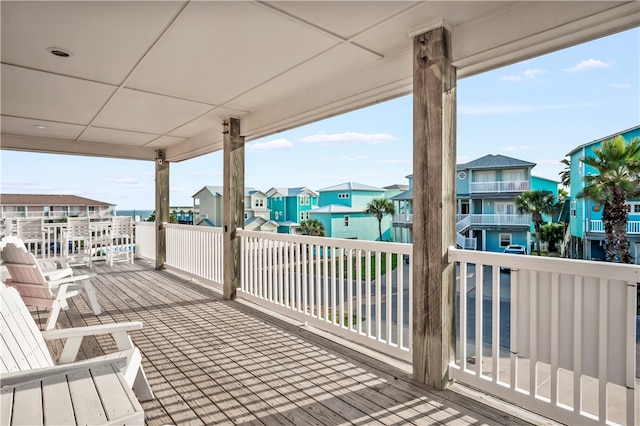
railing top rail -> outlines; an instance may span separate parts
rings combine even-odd
[[[223,227],[197,226],[184,224],[180,224],[168,223],[164,222],[164,227],[168,229],[178,229],[194,231],[202,232],[217,233],[223,233]]]
[[[448,253],[449,261],[454,262],[458,261],[489,265],[497,267],[501,266],[516,269],[535,270],[563,274],[571,274],[581,276],[587,276],[639,283],[640,279],[640,268],[636,265],[568,259],[541,257],[476,251],[471,252],[453,247],[449,247]]]
[[[337,247],[342,248],[392,252],[402,254],[412,254],[413,245],[405,243],[382,242],[324,237],[316,237],[301,235],[268,233],[257,231],[249,231],[241,229],[237,229],[238,235],[243,236],[266,239],[277,241],[300,243],[314,244],[331,247]]]

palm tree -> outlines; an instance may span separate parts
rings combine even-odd
[[[316,219],[307,219],[307,220],[300,222],[300,227],[296,228],[296,233],[301,234],[299,235],[316,236],[322,237],[326,236],[324,225],[320,221]]]
[[[382,219],[385,214],[389,214],[393,215],[395,212],[395,208],[393,204],[390,200],[383,198],[374,198],[371,202],[367,204],[366,208],[365,213],[370,214],[375,214],[378,221],[379,235],[380,242],[382,239],[382,232],[381,225]]]
[[[621,263],[633,263],[633,258],[630,253],[626,230],[628,218],[626,199],[640,195],[640,138],[636,138],[628,143],[619,135],[611,139],[604,141],[600,147],[592,149],[594,156],[581,158],[582,162],[596,170],[598,174],[589,174],[584,177],[585,186],[579,195],[603,204],[603,224],[605,228],[605,245],[608,261],[617,261]]]
[[[534,223],[537,253],[540,256],[541,227],[544,222],[541,214],[553,214],[556,209],[554,201],[554,194],[550,191],[532,190],[524,192],[516,198],[515,203],[518,210],[521,213],[531,214]]]
[[[558,173],[561,179],[561,183],[563,186],[568,188],[570,185],[570,159],[568,158],[564,158],[564,159],[560,161],[560,163],[565,165],[565,167],[562,171]]]

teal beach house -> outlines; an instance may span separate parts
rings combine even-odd
[[[375,216],[365,213],[367,205],[375,198],[385,198],[387,191],[384,189],[353,182],[348,182],[318,190],[319,196],[319,208],[309,211],[310,218],[318,220],[324,225],[327,237],[357,239],[379,241],[378,222]],[[391,215],[385,215],[382,220],[382,240],[387,241],[391,240],[391,227],[392,219]]]
[[[628,142],[640,136],[640,125],[635,127],[580,145],[567,154],[570,161],[570,191],[569,238],[564,238],[568,243],[568,249],[569,257],[588,260],[602,260],[606,258],[603,246],[604,236],[604,229],[602,221],[602,209],[600,205],[592,200],[576,197],[585,186],[583,178],[597,172],[579,160],[585,157],[593,157],[593,149],[601,146],[602,142],[620,135]],[[640,264],[640,198],[628,198],[627,203],[628,212],[627,235],[631,254],[635,259],[635,264]]]
[[[306,187],[297,187],[291,188],[273,187],[266,192],[267,200],[267,206],[270,211],[270,219],[277,224],[277,233],[294,233],[300,222],[310,218],[309,211],[318,207],[319,194]]]

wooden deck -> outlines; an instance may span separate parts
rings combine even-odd
[[[349,424],[362,425],[383,424],[387,425],[428,424],[464,425],[471,424],[525,424],[523,420],[495,410],[452,391],[437,392],[415,382],[404,372],[338,345],[298,327],[275,319],[237,302],[223,301],[215,291],[203,285],[163,271],[156,271],[144,262],[106,266],[98,261],[92,269],[99,274],[94,283],[104,312],[99,316],[93,315],[86,300],[74,298],[69,310],[60,316],[59,326],[76,326],[135,320],[144,322],[143,330],[133,333],[133,340],[143,353],[143,364],[157,399],[142,404],[147,425],[181,424],[330,425]],[[108,339],[86,341],[82,351],[86,357],[114,347]]]

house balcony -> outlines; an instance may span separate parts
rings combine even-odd
[[[2,213],[4,219],[31,218],[42,218],[54,220],[57,219],[61,219],[69,217],[79,217],[102,218],[113,216],[113,212],[108,209],[103,210],[93,211],[61,211],[56,210],[50,211],[25,211],[27,212],[7,211]]]
[[[588,220],[588,225],[589,232],[604,233],[604,226],[602,220]],[[628,221],[626,230],[627,234],[632,235],[640,235],[640,221]]]
[[[394,225],[413,224],[413,214],[411,213],[403,213],[399,214],[394,214],[393,217],[393,221]]]
[[[508,192],[518,193],[530,190],[530,185],[529,181],[497,181],[493,182],[470,182],[470,192],[473,193],[510,193]]]
[[[86,300],[73,298],[63,318],[63,327],[136,320],[144,322],[144,328],[131,336],[143,353],[143,364],[157,399],[142,403],[147,424],[224,423],[301,424],[369,424],[382,423],[405,424],[549,424],[548,417],[567,424],[637,424],[636,389],[636,298],[640,272],[635,266],[448,249],[448,261],[454,263],[456,276],[456,353],[449,366],[449,376],[457,381],[449,390],[436,392],[412,379],[412,245],[253,232],[240,229],[240,284],[235,301],[221,301],[223,237],[222,229],[166,224],[166,270],[153,270],[147,261],[155,256],[155,223],[137,222],[136,227],[136,264],[117,264],[112,267],[94,261],[95,284],[104,313],[97,317],[91,314]],[[90,342],[84,350],[87,355],[101,354],[100,343]]]
[[[471,226],[524,226],[529,227],[531,223],[531,215],[513,214],[470,214],[471,222]]]

